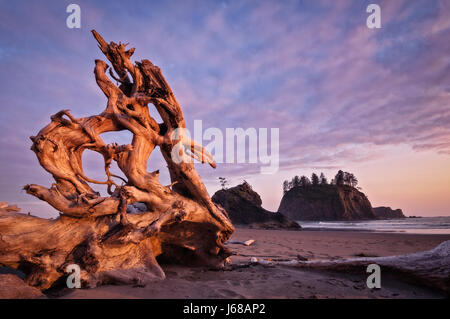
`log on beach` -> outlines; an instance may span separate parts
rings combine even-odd
[[[184,115],[172,89],[163,75],[161,69],[146,59],[133,63],[131,58],[135,50],[122,43],[106,42],[98,32],[91,30],[99,48],[111,65],[99,59],[95,61],[94,74],[97,85],[107,99],[103,113],[76,119],[67,108],[50,117],[50,123],[29,139],[33,142],[31,148],[41,165],[56,181],[49,187],[33,184],[24,185],[24,191],[47,203],[62,213],[57,220],[48,220],[16,213],[18,208],[0,202],[0,265],[20,269],[25,275],[25,282],[44,291],[65,281],[67,265],[76,264],[81,268],[81,281],[84,286],[112,283],[146,284],[151,281],[164,278],[164,273],[156,258],[192,265],[220,268],[225,265],[230,252],[224,245],[235,229],[224,209],[213,203],[194,165],[193,159],[216,168],[213,157],[205,148],[187,136]],[[103,155],[105,180],[95,180],[86,176],[83,170],[83,153],[86,149]],[[155,149],[160,151],[167,165],[171,182],[167,187],[159,182],[159,170],[147,171],[149,157]],[[100,134],[128,130],[134,135],[131,143],[126,145],[106,144]],[[90,186],[94,184],[107,185],[108,196],[102,196]],[[127,213],[129,205],[144,206],[144,212],[132,214]],[[113,175],[109,169],[114,162],[124,176]],[[151,115],[149,107],[155,108],[162,121],[158,123]]]

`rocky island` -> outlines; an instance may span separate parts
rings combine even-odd
[[[308,187],[295,187],[288,191],[283,197],[279,207],[278,212],[294,220],[332,221],[337,220],[354,220],[377,219],[370,202],[365,194],[350,186],[344,185],[340,186],[330,185],[312,185]]]
[[[261,207],[262,201],[258,193],[256,193],[248,183],[246,182],[231,188],[223,189],[216,192],[212,197],[213,202],[222,206],[228,213],[231,220],[234,225],[244,225],[252,228],[275,229],[283,228],[284,229],[292,229],[297,230],[301,228],[297,223],[284,215],[279,213],[271,212]]]
[[[395,210],[390,207],[386,207],[383,206],[379,207],[374,207],[373,210],[378,219],[395,219],[406,218],[406,217],[401,209],[395,209]]]
[[[284,190],[284,194],[279,207],[278,212],[293,220],[318,221],[340,221],[363,220],[405,218],[401,209],[394,210],[389,207],[379,207],[373,208],[367,196],[356,187],[358,181],[352,173],[344,172],[340,170],[330,184],[322,173],[319,178],[319,176],[314,173],[311,180],[303,175],[300,179],[297,175],[290,182],[285,181],[283,186]]]

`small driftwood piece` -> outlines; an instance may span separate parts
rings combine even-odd
[[[106,109],[101,114],[77,119],[66,109],[51,116],[51,122],[35,136],[31,136],[32,148],[41,166],[54,177],[55,183],[49,188],[33,184],[24,186],[26,192],[46,202],[62,213],[57,220],[47,220],[0,209],[0,264],[20,269],[26,274],[25,282],[41,289],[48,289],[64,279],[66,266],[77,263],[82,269],[82,284],[91,286],[101,283],[145,283],[165,275],[155,258],[191,265],[222,267],[230,252],[224,245],[234,229],[225,210],[212,202],[190,159],[195,159],[215,167],[214,159],[202,146],[184,135],[185,121],[181,108],[160,69],[148,60],[132,63],[130,59],[135,49],[126,49],[126,44],[107,43],[94,29],[93,34],[101,51],[110,62],[112,69],[102,60],[95,60],[94,74],[97,84],[107,99]],[[82,164],[82,153],[87,149],[103,155],[106,180],[98,181],[85,176]],[[171,185],[165,186],[158,181],[159,170],[147,172],[147,161],[156,147],[161,151],[170,174]],[[106,144],[101,137],[101,133],[128,130],[134,135],[130,145]],[[127,207],[135,203],[145,203],[146,212],[127,215]],[[106,185],[109,196],[103,197],[91,187],[93,183]],[[114,176],[109,169],[114,161],[125,176]],[[159,123],[149,114],[149,106],[154,106],[163,122]]]
[[[256,240],[251,239],[250,240],[244,241],[239,241],[231,240],[227,241],[227,244],[238,244],[248,246],[252,245],[255,241]]]

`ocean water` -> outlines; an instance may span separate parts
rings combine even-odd
[[[321,222],[307,221],[297,221],[305,230],[332,230],[363,231],[386,232],[394,232],[420,234],[450,234],[450,216],[443,217],[432,217],[412,218],[385,220],[357,221],[325,221]]]

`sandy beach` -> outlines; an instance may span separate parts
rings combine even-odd
[[[387,276],[382,277],[382,289],[370,290],[366,285],[367,274],[347,274],[324,271],[297,269],[293,267],[279,265],[273,266],[247,265],[252,257],[277,261],[295,259],[299,255],[310,260],[315,259],[335,259],[359,256],[388,256],[412,253],[432,249],[442,242],[450,239],[450,235],[426,235],[345,231],[303,231],[261,230],[237,228],[231,239],[236,241],[255,240],[252,245],[227,244],[235,252],[231,258],[234,265],[246,265],[245,267],[235,267],[231,270],[221,271],[198,268],[190,268],[177,265],[162,265],[167,277],[164,281],[156,282],[145,287],[121,286],[103,286],[91,289],[66,290],[57,294],[59,298],[232,298],[443,298],[441,294],[429,289],[409,284]]]

